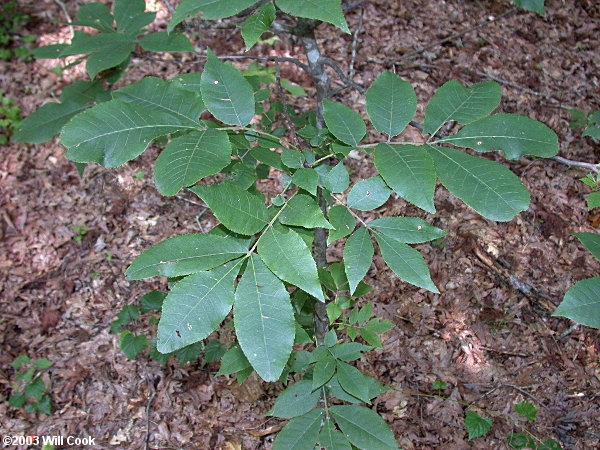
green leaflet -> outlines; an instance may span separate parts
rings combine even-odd
[[[273,450],[313,450],[318,438],[323,413],[323,409],[317,408],[303,415],[290,420],[288,424],[279,432],[273,444]]]
[[[344,237],[353,232],[356,224],[353,216],[344,205],[336,205],[329,210],[329,221],[335,229],[329,232],[327,245],[329,245],[336,240]]]
[[[76,162],[97,162],[108,168],[116,167],[136,157],[143,152],[154,138],[170,133],[194,129],[189,125],[183,125],[178,117],[133,104],[124,103],[118,100],[113,100],[95,106],[79,114],[64,126],[61,135],[61,143],[68,149],[67,158]]]
[[[292,177],[292,182],[299,187],[309,192],[314,195],[316,195],[317,186],[319,181],[319,176],[317,172],[313,169],[309,168],[301,168],[297,169]]]
[[[348,173],[343,164],[343,161],[340,161],[337,165],[333,167],[325,177],[324,180],[324,187],[333,193],[341,193],[345,191],[349,186],[350,181]]]
[[[203,20],[214,20],[229,17],[237,14],[257,2],[257,0],[183,0],[177,8],[170,21],[167,30],[170,32],[180,23],[188,18],[191,18],[200,13]]]
[[[283,418],[291,418],[303,415],[311,411],[319,400],[321,392],[312,390],[312,384],[310,380],[300,380],[287,388],[279,394],[272,409],[267,414],[273,416]]]
[[[126,103],[142,106],[157,112],[165,113],[171,115],[179,120],[181,124],[191,127],[199,127],[199,123],[198,119],[201,113],[206,109],[200,96],[191,94],[188,90],[184,89],[178,81],[165,81],[161,79],[153,77],[146,77],[138,82],[124,87],[113,93],[114,98]]]
[[[287,202],[287,206],[282,212],[279,217],[279,221],[284,224],[303,227],[311,229],[316,227],[331,229],[334,227],[326,220],[321,209],[313,198],[307,195],[302,194],[298,194]]]
[[[439,291],[433,282],[430,277],[429,269],[421,254],[415,249],[404,243],[391,238],[383,234],[376,233],[375,236],[380,248],[383,258],[386,263],[398,277],[414,285],[428,290],[434,293],[439,293]]]
[[[437,239],[446,236],[446,232],[431,225],[422,219],[414,217],[383,217],[370,222],[369,226],[377,230],[391,238],[409,244],[421,243]]]
[[[341,433],[335,430],[334,424],[331,420],[327,419],[320,432],[318,439],[320,446],[325,447],[326,450],[351,450],[351,445],[347,438]]]
[[[305,156],[300,152],[292,149],[284,148],[282,150],[281,157],[283,164],[290,168],[302,168],[305,161]]]
[[[156,13],[145,12],[146,5],[145,0],[116,0],[114,6],[114,16],[118,31],[122,33],[135,36],[141,32],[143,27],[151,23],[154,19]]]
[[[596,329],[600,329],[600,277],[585,279],[578,282],[567,291],[561,303],[552,315],[566,317],[576,322]]]
[[[295,330],[294,314],[289,295],[282,282],[274,275],[268,269],[256,254],[252,254],[244,273],[236,289],[234,308],[234,322],[236,334],[239,343],[244,353],[259,376],[265,381],[278,381],[284,367],[290,356],[294,342]]]
[[[495,114],[495,115],[478,120],[467,125],[454,135],[438,140],[438,143],[446,142],[458,146],[468,147],[481,152],[493,150],[501,150],[507,159],[517,159],[525,155],[532,155],[542,157],[553,157],[558,151],[558,137],[552,130],[545,125],[528,117],[512,114]]]
[[[127,59],[135,47],[136,42],[133,36],[126,35],[119,33],[102,33],[94,35],[90,35],[76,30],[70,46],[64,48],[59,57],[64,57],[82,54],[90,54],[87,59],[86,66],[86,71],[92,80],[100,72],[117,66]]]
[[[365,381],[366,376],[356,368],[346,363],[337,360],[337,373],[336,377],[340,385],[344,391],[366,403],[370,403],[369,386]]]
[[[426,108],[423,133],[433,135],[448,121],[453,120],[462,124],[466,124],[489,115],[500,103],[502,92],[500,86],[496,82],[490,81],[474,84],[469,88],[465,87],[457,80],[451,80],[442,85],[435,93]]]
[[[345,270],[349,284],[351,294],[353,294],[360,281],[363,279],[371,265],[374,253],[374,250],[369,233],[365,227],[359,227],[346,241],[344,248],[343,255]]]
[[[229,313],[234,302],[234,288],[233,283],[239,271],[241,261],[235,261],[206,272],[201,272],[190,275],[181,280],[173,287],[163,303],[162,314],[158,328],[157,350],[162,353],[169,353],[201,340],[205,338],[217,328]]]
[[[269,228],[261,237],[258,246],[258,253],[269,269],[281,279],[296,286],[320,300],[325,301],[317,273],[316,265],[309,248],[298,234],[290,230],[285,234],[273,228]]]
[[[478,212],[489,219],[499,221],[509,221],[518,213],[525,210],[529,207],[530,197],[529,192],[516,175],[505,167],[495,162],[478,157],[472,156],[455,149],[432,146],[425,146],[434,160],[438,176],[443,185],[452,193]]]
[[[277,6],[284,12],[293,16],[318,20],[330,23],[336,26],[346,33],[350,33],[347,23],[345,19],[341,5],[341,0],[276,0]]]
[[[310,389],[318,393],[320,391],[316,390],[321,387],[331,379],[335,372],[336,366],[336,362],[334,358],[329,355],[316,363],[314,367],[313,373],[313,377]]]
[[[219,172],[231,163],[231,145],[226,132],[214,128],[190,133],[173,139],[160,154],[156,161],[154,169],[154,181],[158,191],[163,195],[170,196],[177,194],[181,188],[192,185],[206,176],[213,175]]]
[[[137,336],[133,334],[128,330],[126,330],[120,335],[119,345],[121,349],[125,354],[128,359],[134,359],[148,344],[147,339],[145,335],[139,335]]]
[[[223,264],[233,259],[243,256],[248,250],[248,241],[229,237],[224,237],[212,234],[188,234],[169,238],[153,246],[138,256],[128,268],[126,272],[127,280],[137,280],[155,276],[177,277],[208,270]]]
[[[270,2],[264,4],[253,14],[248,17],[240,26],[242,34],[246,47],[246,51],[250,50],[256,43],[264,32],[268,31],[272,23],[275,19],[275,6]]]
[[[596,233],[583,232],[581,233],[573,233],[579,239],[586,249],[590,251],[596,259],[600,260],[600,235]]]
[[[360,142],[366,134],[366,126],[363,120],[358,113],[343,104],[334,102],[329,100],[325,100],[323,116],[328,129],[334,136],[344,143],[353,146],[358,146]]]
[[[170,80],[171,82],[175,81],[179,84],[182,89],[192,92],[197,93],[200,100],[201,100],[201,92],[200,88],[201,84],[201,73],[196,72],[192,72],[175,76]]]
[[[399,135],[415,115],[417,106],[417,99],[413,88],[411,84],[392,72],[387,71],[380,74],[371,86],[366,93],[366,101],[367,111],[371,120],[377,131],[388,134],[390,138]]]
[[[382,206],[389,198],[391,194],[391,190],[385,184],[381,177],[377,176],[362,180],[355,184],[348,195],[347,202],[348,207],[364,211],[368,211]]]
[[[230,64],[221,62],[210,49],[207,49],[207,60],[201,80],[201,91],[203,100],[207,108],[215,118],[227,124],[243,126],[249,124],[255,113],[255,102],[252,88],[242,73]]]
[[[524,9],[530,10],[542,15],[545,13],[544,4],[545,0],[513,0],[514,4]]]
[[[189,39],[183,33],[169,33],[166,31],[161,31],[148,34],[137,40],[144,50],[155,52],[190,52],[195,53],[194,48]]]
[[[51,102],[44,105],[31,114],[17,125],[17,129],[12,138],[13,142],[41,143],[47,141],[60,132],[63,127],[72,118],[79,113],[90,107],[89,105],[72,102],[65,102],[59,103]]]
[[[189,189],[200,197],[208,206],[217,219],[227,228],[233,232],[245,235],[252,235],[260,231],[270,221],[269,213],[263,201],[258,197],[230,183],[221,183],[210,185],[197,185]]]
[[[376,148],[375,152],[374,163],[380,174],[387,184],[401,197],[430,213],[435,213],[434,198],[436,179],[436,170],[431,156],[421,147],[413,145],[392,145],[381,143]]]
[[[366,449],[376,449],[380,450],[389,449],[397,449],[398,447],[393,434],[389,427],[377,413],[365,407],[357,405],[335,405],[328,408],[337,424],[351,443],[359,448]]]
[[[223,356],[221,360],[221,365],[219,370],[216,375],[227,375],[244,371],[252,368],[250,363],[239,346],[235,345],[227,350]]]
[[[91,3],[82,5],[77,12],[77,20],[71,24],[73,25],[82,26],[88,26],[96,29],[102,32],[114,32],[114,18],[110,11],[109,7],[102,3],[98,2],[93,2]]]

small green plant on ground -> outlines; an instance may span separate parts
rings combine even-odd
[[[15,376],[16,382],[10,384],[13,392],[9,399],[9,405],[16,408],[20,408],[24,407],[27,412],[39,412],[48,415],[52,414],[51,396],[47,393],[47,387],[42,378],[42,372],[48,369],[52,366],[52,362],[45,358],[41,358],[32,360],[26,355],[21,355],[12,362],[12,367],[18,371]]]
[[[18,12],[18,5],[16,1],[9,1],[0,6],[0,60],[8,61],[14,57],[21,58],[29,56],[30,50],[24,45],[32,43],[35,39],[35,36],[28,35],[22,36],[18,34],[22,26],[28,21],[29,17]]]
[[[329,449],[397,449],[393,433],[383,419],[367,405],[387,388],[354,366],[364,353],[382,345],[380,336],[394,324],[375,316],[373,303],[358,303],[370,288],[363,280],[371,266],[377,245],[386,264],[402,281],[435,294],[440,293],[420,252],[412,246],[442,239],[447,233],[419,217],[380,217],[370,221],[363,213],[378,210],[394,193],[427,213],[436,213],[434,198],[437,182],[480,214],[493,221],[508,221],[529,207],[530,194],[518,177],[504,166],[479,154],[499,149],[508,160],[523,156],[552,157],[558,152],[558,136],[545,125],[522,115],[495,113],[503,93],[496,82],[482,82],[467,86],[454,79],[439,87],[426,106],[423,124],[413,121],[418,103],[413,86],[392,72],[381,72],[368,89],[353,82],[333,60],[321,54],[314,30],[323,21],[349,33],[341,0],[324,0],[317,6],[313,0],[183,0],[175,11],[166,31],[142,35],[155,16],[146,12],[144,0],[116,0],[112,10],[98,1],[81,6],[75,24],[95,28],[100,33],[92,35],[77,31],[71,43],[42,47],[34,55],[44,59],[87,54],[86,69],[91,81],[80,81],[64,89],[59,102],[47,103],[21,123],[15,137],[22,142],[41,143],[59,133],[69,159],[80,164],[97,163],[112,169],[138,157],[152,142],[163,148],[154,165],[153,181],[160,194],[173,197],[184,189],[200,198],[221,224],[210,231],[171,237],[145,250],[126,270],[128,280],[167,277],[169,294],[151,292],[120,312],[111,327],[127,357],[134,358],[149,346],[148,337],[124,328],[143,314],[160,310],[156,340],[150,344],[151,357],[164,361],[183,352],[197,359],[207,338],[221,326],[232,328],[237,339],[225,350],[214,339],[204,346],[205,360],[221,358],[220,375],[235,375],[240,383],[255,371],[266,383],[280,381],[287,385],[268,414],[290,420],[274,440],[274,449],[325,447]],[[174,30],[190,17],[202,12],[202,20],[225,19],[248,9],[248,15],[240,26],[247,51],[269,30],[295,35],[304,49],[307,63],[291,57],[218,56],[209,49],[200,56],[183,33]],[[128,65],[136,45],[148,52],[187,52],[205,61],[202,72],[183,73],[167,81],[150,76],[118,89],[111,89]],[[314,110],[300,112],[288,105],[286,95],[306,95],[307,91],[280,78],[282,63],[296,64],[311,78],[317,96]],[[353,88],[365,95],[366,113],[373,128],[383,136],[376,143],[364,144],[368,124],[358,112],[338,101],[327,66],[332,68],[344,88]],[[351,182],[349,153],[373,154],[373,176]],[[269,199],[258,188],[258,181],[275,175],[282,184]],[[326,247],[344,238],[342,260],[328,260]],[[265,65],[254,62],[243,71],[222,60],[230,58],[268,61]],[[402,141],[402,134],[409,125],[422,132],[419,142]],[[514,0],[519,5],[543,13],[543,0]],[[463,127],[451,136],[442,131],[450,120]],[[199,118],[207,110],[213,120]]]
[[[6,95],[4,90],[0,88],[0,145],[7,144],[9,141],[11,136],[21,120],[22,120],[20,107],[16,106],[14,101]]]

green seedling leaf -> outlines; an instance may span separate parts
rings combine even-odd
[[[34,360],[33,363],[37,368],[44,370],[49,368],[52,366],[52,362],[48,359],[46,358],[41,358]]]
[[[20,369],[24,364],[27,364],[31,362],[30,358],[26,355],[19,355],[11,364],[11,366],[16,369]]]
[[[531,403],[526,401],[523,401],[515,405],[515,411],[520,415],[532,422],[534,422],[536,419],[538,411]]]
[[[161,311],[163,302],[166,297],[166,294],[162,292],[154,290],[147,293],[141,297],[140,302],[140,309],[142,313],[153,311]]]
[[[523,433],[510,433],[507,439],[507,443],[511,449],[517,450],[528,449],[535,449],[536,447],[535,441],[529,436]]]
[[[221,365],[220,369],[216,375],[227,375],[244,371],[251,368],[251,364],[247,359],[240,347],[236,345],[227,350],[224,354],[221,361]]]
[[[121,335],[119,344],[121,349],[125,354],[128,359],[133,359],[148,345],[147,341],[146,336],[142,335],[136,336],[126,329]]]
[[[465,427],[468,433],[469,440],[486,435],[492,427],[492,419],[484,417],[479,416],[476,412],[472,411],[468,411],[464,419]]]

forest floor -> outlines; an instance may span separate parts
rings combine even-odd
[[[166,281],[126,282],[123,272],[138,253],[171,235],[210,230],[217,222],[208,212],[196,220],[201,208],[184,198],[162,198],[153,187],[151,170],[156,148],[117,170],[89,166],[81,179],[56,138],[43,145],[9,144],[0,148],[0,431],[5,434],[94,436],[98,448],[268,449],[284,421],[265,416],[282,384],[267,385],[252,377],[240,387],[233,378],[214,376],[219,364],[189,363],[180,368],[175,361],[163,368],[144,353],[133,360],[126,359],[109,327],[119,310],[151,289],[166,289]],[[531,190],[531,207],[507,224],[486,220],[439,187],[436,194],[437,214],[427,214],[398,198],[389,200],[378,214],[418,216],[449,232],[441,245],[419,244],[441,293],[437,296],[396,279],[378,254],[365,280],[375,288],[363,300],[374,302],[376,312],[397,325],[384,336],[384,348],[369,352],[358,365],[393,389],[374,399],[374,407],[388,421],[403,449],[507,448],[506,436],[526,430],[540,439],[554,438],[570,449],[600,448],[600,332],[550,315],[568,288],[578,280],[599,274],[600,265],[571,233],[598,230],[600,218],[587,212],[584,196],[590,190],[577,179],[586,173],[552,160],[526,159],[505,162]],[[368,86],[382,70],[393,70],[414,85],[419,99],[418,121],[435,89],[454,77],[468,84],[495,78],[501,80],[504,95],[500,111],[528,115],[547,124],[559,135],[561,157],[594,163],[600,159],[598,141],[581,137],[581,130],[570,130],[567,106],[593,111],[600,103],[600,7],[594,0],[548,1],[545,17],[519,9],[492,21],[513,7],[508,1],[464,1],[371,0],[366,3],[355,65],[355,82]],[[0,63],[0,85],[26,114],[59,95],[65,85],[84,76],[81,64],[57,75],[49,70],[58,62],[13,60]],[[53,366],[46,374],[55,411],[50,417],[7,406],[15,371],[9,364],[21,354],[51,359]],[[64,42],[71,34],[59,1],[19,1],[30,20],[19,33],[36,35],[36,45]],[[326,24],[316,30],[325,53],[346,68],[354,38]],[[243,48],[239,30],[202,30],[196,48],[210,47],[218,54],[239,54]],[[135,57],[136,68],[121,83],[131,83],[145,75],[165,77],[201,69],[201,65],[164,64]],[[487,436],[469,441],[463,423],[466,403],[484,408],[495,423]],[[251,51],[256,55],[300,55],[302,47],[284,37],[272,46],[260,45]],[[524,399],[540,410],[536,422],[529,423],[515,412],[514,405]],[[346,88],[336,99],[364,111],[364,96]],[[350,161],[358,177],[372,175],[371,157]],[[286,66],[282,74],[312,91],[307,77]],[[430,385],[437,380],[446,381],[445,400],[415,394],[435,394]],[[159,12],[155,25],[164,29],[169,15],[158,0],[151,6]],[[156,333],[145,316],[131,327],[137,332]],[[465,30],[470,32],[419,53],[413,51]],[[360,9],[347,13],[351,30],[358,29]],[[74,18],[81,1],[67,1],[65,10]],[[327,254],[331,261],[341,259],[340,241]],[[230,334],[218,331],[212,337],[227,343]],[[421,139],[419,132],[408,130],[407,140]],[[518,290],[519,283],[533,288],[527,295]]]

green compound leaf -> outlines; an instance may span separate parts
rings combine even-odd
[[[328,129],[335,137],[344,143],[353,146],[358,146],[360,142],[366,134],[366,126],[363,120],[359,114],[344,104],[334,102],[329,100],[324,100],[324,111],[323,116]]]
[[[545,0],[513,0],[514,4],[524,9],[530,10],[539,14],[542,15],[545,13],[544,4]]]
[[[277,6],[284,12],[293,16],[318,20],[330,23],[336,26],[346,33],[350,33],[347,23],[344,16],[341,4],[341,0],[276,0]]]
[[[366,101],[367,111],[371,120],[377,131],[388,134],[390,138],[400,134],[415,115],[417,107],[417,99],[413,88],[411,84],[392,72],[386,71],[379,75],[375,81],[366,92]]]
[[[176,195],[181,188],[189,186],[207,176],[216,174],[231,163],[231,145],[227,134],[224,130],[208,129],[190,133],[173,139],[160,154],[156,161],[154,169],[154,181],[157,189],[162,195],[169,196]]]
[[[387,186],[381,177],[377,176],[362,180],[355,184],[348,195],[347,201],[347,205],[351,208],[363,211],[369,211],[377,208],[384,204],[389,198],[391,194],[391,190]]]
[[[391,238],[383,234],[376,233],[375,236],[378,243],[385,262],[395,274],[403,280],[419,287],[424,288],[434,293],[439,293],[439,291],[431,279],[429,269],[421,254],[415,249],[402,242]]]
[[[507,159],[517,159],[525,155],[532,155],[540,157],[551,157],[557,154],[559,148],[557,135],[545,125],[528,117],[512,114],[495,114],[495,115],[478,120],[467,125],[454,135],[438,140],[438,144],[444,142],[459,146],[471,148],[479,152],[484,152],[494,150],[501,150]]]
[[[426,108],[423,133],[433,135],[448,121],[453,120],[462,124],[466,124],[489,115],[500,103],[502,92],[501,87],[496,82],[490,81],[474,84],[469,88],[465,87],[457,80],[450,80],[437,90]]]
[[[234,232],[245,235],[253,235],[262,229],[268,222],[270,218],[269,213],[263,201],[258,197],[230,183],[220,183],[211,185],[198,185],[191,188],[190,190],[200,197],[208,206],[216,217],[225,227]]]
[[[285,233],[271,228],[262,234],[258,246],[258,253],[269,269],[281,279],[298,287],[321,301],[325,301],[318,277],[316,265],[309,248],[298,234],[290,230]]]
[[[291,385],[279,394],[272,409],[266,414],[281,418],[291,418],[304,415],[313,409],[320,397],[321,392],[317,390],[313,392],[312,387],[312,382],[309,380],[301,380]]]
[[[600,329],[600,277],[585,279],[578,282],[567,291],[561,303],[552,315],[566,317],[576,322],[593,328]]]
[[[168,26],[169,33],[182,21],[195,16],[200,13],[203,20],[214,20],[229,17],[235,15],[256,3],[258,0],[183,0],[174,13]]]
[[[317,441],[322,420],[323,410],[319,408],[311,411],[303,415],[290,420],[288,424],[279,432],[273,444],[273,450],[313,450]]]
[[[344,205],[336,205],[329,210],[329,221],[335,229],[330,231],[328,237],[328,245],[336,240],[344,237],[352,233],[356,225],[354,217],[352,215]]]
[[[121,349],[125,354],[128,359],[133,359],[148,345],[147,340],[145,335],[140,335],[136,336],[127,330],[121,334],[120,338],[119,345]]]
[[[243,126],[249,124],[255,113],[255,102],[252,88],[241,72],[228,63],[222,63],[209,48],[207,54],[207,59],[201,81],[201,91],[203,100],[207,108],[215,118],[227,124]]]
[[[68,149],[67,158],[73,161],[82,163],[97,162],[108,168],[116,167],[135,158],[145,150],[152,140],[160,136],[179,131],[184,131],[195,128],[189,125],[183,125],[178,117],[138,105],[125,103],[118,100],[107,101],[76,115],[63,129],[61,135],[61,143]]]
[[[343,162],[339,162],[338,164],[331,169],[324,179],[324,187],[333,193],[341,193],[345,191],[349,186],[350,181],[348,173],[343,164]]]
[[[435,163],[438,176],[443,185],[453,194],[479,213],[489,219],[499,221],[510,221],[515,215],[529,207],[530,197],[529,192],[516,175],[505,167],[495,162],[478,157],[472,156],[455,149],[426,146]]]
[[[206,109],[200,96],[191,94],[177,81],[165,81],[161,79],[153,77],[145,77],[137,83],[124,87],[113,93],[114,98],[123,102],[148,108],[155,112],[164,113],[170,115],[179,120],[181,124],[191,127],[200,127],[198,120],[201,113]]]
[[[446,236],[446,232],[438,228],[431,225],[422,219],[414,217],[383,217],[372,221],[369,224],[370,227],[374,228],[390,238],[406,243],[412,244],[421,243],[434,240]]]
[[[600,260],[600,235],[596,233],[583,232],[581,233],[573,233],[579,239],[586,249],[590,251],[596,259]]]
[[[316,195],[316,191],[319,179],[319,175],[314,169],[308,168],[301,168],[296,171],[292,177],[292,182],[299,187],[309,192],[314,195]]]
[[[329,410],[341,430],[351,443],[357,447],[363,449],[376,449],[380,450],[389,449],[399,449],[392,432],[389,427],[379,415],[370,409],[359,405],[332,405]]]
[[[279,219],[281,223],[294,226],[299,226],[311,229],[319,227],[321,228],[332,229],[333,227],[325,218],[322,211],[314,199],[308,195],[298,194],[287,202],[287,206],[280,215]]]
[[[256,254],[252,254],[244,273],[237,287],[234,306],[234,322],[236,334],[241,347],[254,369],[263,380],[269,382],[278,380],[291,353],[294,342],[295,330],[294,314],[289,295],[282,282],[274,275],[268,269]]]
[[[256,43],[264,32],[268,31],[272,23],[275,19],[275,6],[270,2],[264,4],[253,14],[248,17],[241,25],[241,31],[246,47],[246,51],[250,50]]]
[[[351,450],[351,445],[347,438],[341,433],[335,430],[334,424],[331,420],[327,419],[321,430],[319,434],[318,440],[321,447],[323,447],[327,450]]]
[[[531,403],[526,401],[523,401],[515,405],[515,411],[520,415],[532,422],[536,421],[538,410]]]
[[[234,288],[233,283],[240,269],[240,261],[235,261],[206,272],[201,272],[190,275],[180,281],[173,287],[163,303],[162,314],[158,328],[157,350],[162,353],[169,353],[204,339],[217,328],[229,313],[234,302]]]
[[[435,208],[433,200],[436,181],[436,170],[431,156],[421,147],[413,145],[399,145],[379,144],[375,151],[374,163],[380,174],[388,185],[401,197],[430,213],[435,213]]]
[[[486,435],[492,427],[492,420],[493,419],[479,416],[476,412],[472,411],[467,411],[464,421],[465,427],[468,433],[469,440]]]
[[[169,33],[166,31],[161,31],[148,34],[137,40],[144,50],[155,52],[190,52],[195,53],[195,50],[189,39],[183,33]]]
[[[350,288],[350,293],[353,294],[360,281],[363,279],[371,265],[374,253],[374,248],[369,233],[365,227],[360,227],[348,238],[344,246],[343,257],[345,269]]]
[[[232,237],[225,237],[212,234],[187,234],[167,239],[151,247],[136,258],[126,271],[127,280],[137,280],[156,276],[175,277],[188,275],[194,273],[208,270],[221,265],[233,259],[243,256],[248,250],[248,241],[243,240]]]

